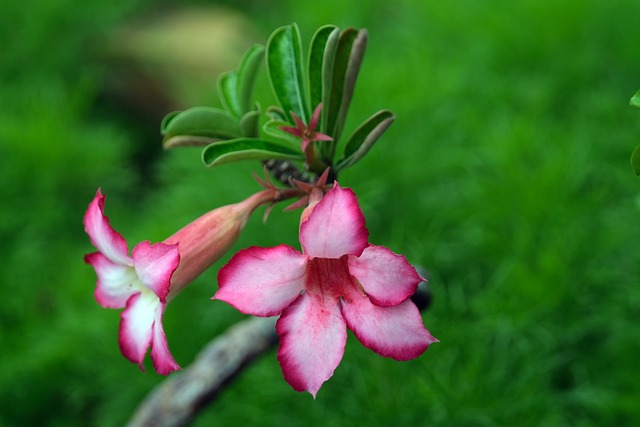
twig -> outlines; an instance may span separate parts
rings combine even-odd
[[[128,424],[129,427],[178,427],[188,425],[200,410],[212,401],[218,393],[224,389],[251,361],[274,346],[278,341],[275,329],[276,316],[269,318],[251,318],[235,325],[222,335],[212,340],[196,358],[192,364],[182,371],[174,373],[154,389],[139,406]],[[431,295],[425,283],[421,283],[412,299],[421,311],[425,309],[431,304]]]

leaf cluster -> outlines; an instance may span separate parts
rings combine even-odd
[[[217,87],[223,108],[200,106],[170,113],[162,121],[163,146],[167,149],[190,146],[203,146],[202,161],[208,167],[244,160],[285,160],[303,163],[303,169],[318,175],[329,167],[334,178],[340,171],[352,166],[365,156],[396,118],[390,110],[379,110],[358,126],[348,138],[341,140],[367,43],[367,30],[348,28],[342,30],[334,25],[321,26],[312,37],[305,63],[300,32],[296,23],[278,28],[271,34],[266,46],[254,45],[244,55],[237,69],[223,74],[218,79]],[[318,124],[318,131],[330,136],[333,140],[318,142],[313,148],[316,161],[310,164],[300,148],[300,140],[282,129],[294,125],[293,114],[308,124],[311,119],[311,113],[320,103],[322,108]],[[266,69],[266,74],[278,105],[265,108],[265,124],[260,127],[261,105],[253,99],[253,88],[262,64]]]

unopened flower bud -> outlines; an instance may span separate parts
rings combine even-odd
[[[166,244],[177,244],[180,255],[180,263],[171,279],[170,296],[174,296],[225,254],[236,241],[253,211],[262,204],[273,200],[273,190],[264,190],[238,203],[224,206],[211,211],[192,222],[162,242]]]

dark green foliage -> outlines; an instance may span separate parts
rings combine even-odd
[[[307,101],[302,66],[302,52],[300,32],[296,24],[281,27],[272,34],[267,44],[266,59],[268,74],[274,92],[281,107],[292,123],[294,118],[289,113],[294,113],[306,123],[310,120],[310,113]]]
[[[240,138],[227,141],[212,143],[205,148],[202,154],[202,159],[205,165],[210,166],[219,165],[240,160],[294,159],[301,160],[303,156],[300,151],[294,148],[264,140],[253,138]]]

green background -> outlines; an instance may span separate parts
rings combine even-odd
[[[103,310],[94,300],[95,272],[81,258],[93,250],[82,228],[82,214],[99,186],[107,196],[106,213],[131,246],[144,239],[159,241],[210,208],[240,200],[258,190],[250,174],[261,169],[255,162],[204,169],[197,148],[162,152],[159,125],[163,113],[197,104],[216,105],[215,79],[218,72],[234,68],[245,48],[265,41],[277,26],[298,22],[306,45],[316,28],[326,23],[368,28],[370,38],[345,134],[378,109],[390,108],[399,118],[364,160],[341,176],[340,183],[358,193],[373,243],[387,246],[429,270],[433,304],[423,317],[427,328],[441,341],[416,360],[402,363],[379,357],[350,336],[343,362],[316,397],[294,392],[284,380],[272,350],[249,367],[196,419],[195,425],[321,426],[624,426],[640,419],[640,287],[639,182],[629,166],[629,155],[640,138],[640,113],[627,104],[640,85],[640,1],[573,0],[345,2],[341,0],[198,2],[9,0],[0,18],[0,425],[115,426],[124,424],[146,394],[163,379],[150,368],[144,374],[121,356],[117,344],[118,310]],[[164,323],[174,357],[186,367],[206,342],[246,316],[211,298],[216,289],[215,275],[223,259],[170,304]],[[232,252],[249,245],[272,246],[282,243],[297,246],[298,213],[275,210],[265,226],[258,211]],[[181,26],[169,19],[186,6],[200,8]],[[258,91],[264,107],[272,102],[263,76]],[[194,38],[187,42],[179,37],[186,31]]]

